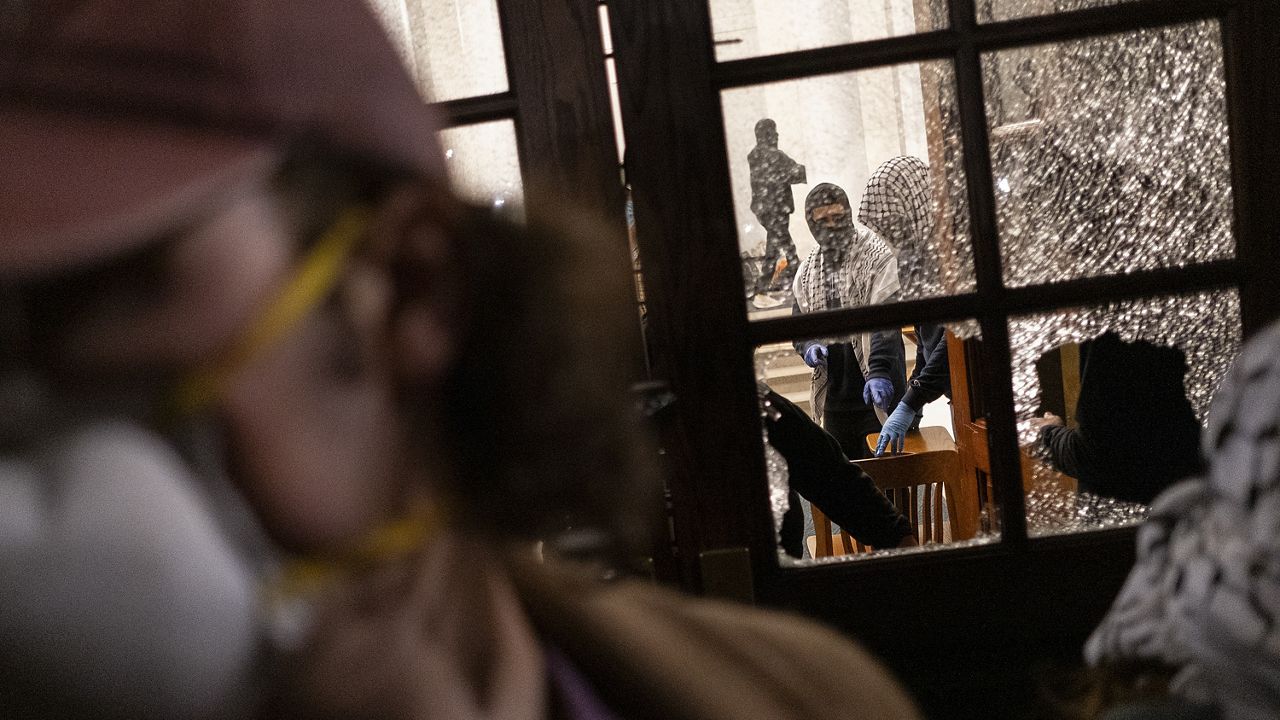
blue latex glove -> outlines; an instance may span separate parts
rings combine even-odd
[[[906,435],[917,414],[904,402],[900,402],[884,424],[877,442],[875,457],[882,456],[887,448],[893,453],[902,452]]]
[[[873,405],[887,412],[893,395],[893,387],[891,382],[884,378],[875,377],[867,380],[864,386],[863,395],[864,402],[869,406]]]
[[[819,344],[815,344],[808,347],[804,352],[803,358],[806,365],[812,368],[826,363],[828,354],[826,346]]]

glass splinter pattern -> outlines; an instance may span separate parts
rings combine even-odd
[[[977,0],[977,13],[979,22],[991,22],[1000,21],[1114,5],[1134,0]]]
[[[791,314],[795,299],[798,312],[812,312],[971,291],[975,285],[953,68],[949,62],[929,61],[728,90],[721,94],[746,302],[753,319]],[[879,261],[887,252],[893,256],[887,266]],[[816,282],[800,284],[805,275]]]
[[[756,349],[756,363],[771,512],[782,564],[791,565],[816,555],[853,560],[895,552],[906,535],[912,535],[930,551],[991,542],[994,537],[975,483],[965,483],[958,449],[953,439],[951,407],[944,396],[924,405],[918,431],[908,432],[906,451],[915,458],[869,460],[876,437],[874,433],[886,416],[870,406],[896,407],[906,383],[887,380],[888,387],[867,390],[854,376],[884,378],[856,368],[866,362],[892,365],[904,378],[920,360],[917,343],[934,335],[919,329],[888,328],[859,334],[768,345]],[[847,464],[852,457],[868,475],[863,476]],[[926,341],[925,357],[937,348]],[[831,539],[829,547],[820,540],[825,531]],[[875,400],[877,391],[890,392],[890,396]]]
[[[1205,22],[988,54],[983,61],[999,227],[1007,284],[1018,286],[1190,264],[1234,255],[1232,193],[1221,35],[1217,21]]]
[[[1185,374],[1172,380],[1191,406],[1184,411],[1193,436],[1205,422],[1210,404],[1241,346],[1239,298],[1234,290],[1122,302],[1011,319],[1010,338],[1013,351],[1013,384],[1020,442],[1026,452],[1030,484],[1026,502],[1028,529],[1032,535],[1058,534],[1126,525],[1145,518],[1146,507],[1130,498],[1075,492],[1073,477],[1066,480],[1049,465],[1062,463],[1043,441],[1034,420],[1051,405],[1041,382],[1057,379],[1043,360],[1062,348],[1081,354],[1076,359],[1060,356],[1063,400],[1069,426],[1079,419],[1082,428],[1086,394],[1094,418],[1123,418],[1126,429],[1121,437],[1106,431],[1102,448],[1096,428],[1088,440],[1090,451],[1114,468],[1141,461],[1144,443],[1152,439],[1170,441],[1179,425],[1173,423],[1177,410],[1159,389],[1165,370],[1182,373],[1181,356],[1185,355]],[[1124,354],[1109,354],[1133,366],[1117,370],[1087,353],[1088,343],[1110,333]],[[1137,495],[1146,484],[1167,484],[1178,478],[1163,477],[1140,480],[1134,475],[1121,480]],[[1111,390],[1111,386],[1130,376],[1143,385]],[[1081,403],[1067,399],[1068,378],[1075,370],[1075,395]],[[1191,453],[1198,444],[1194,437],[1175,444]]]

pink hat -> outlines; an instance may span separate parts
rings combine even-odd
[[[360,0],[0,0],[0,257],[0,275],[29,275],[50,267],[93,260],[162,233],[244,180],[269,173],[292,142],[310,141],[341,155],[380,164],[394,173],[443,178],[444,165],[435,134],[438,126],[370,9]]]

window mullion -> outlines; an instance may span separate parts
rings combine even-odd
[[[497,120],[514,119],[519,111],[515,94],[509,91],[501,93],[463,98],[433,104],[447,119],[446,126],[451,127],[487,122]]]
[[[956,54],[956,76],[962,135],[963,155],[975,260],[975,274],[980,301],[988,308],[1002,307],[1005,294],[996,217],[980,55],[974,43],[976,12],[974,0],[951,0],[951,25],[962,39]],[[983,384],[988,402],[988,439],[991,469],[1001,510],[1002,542],[1021,546],[1026,543],[1025,503],[1021,480],[1021,461],[1015,429],[1016,419],[1011,380],[1011,352],[1006,314],[992,311],[979,317],[983,341],[981,346],[985,355]]]

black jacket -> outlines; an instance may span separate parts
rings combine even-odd
[[[794,211],[794,203],[790,185],[805,182],[805,169],[778,148],[757,144],[748,155],[750,183],[752,189],[751,210],[757,217],[774,214],[788,214]]]
[[[906,377],[905,348],[900,330],[887,330],[872,333],[871,350],[868,360],[868,377],[862,378],[861,368],[854,354],[851,342],[828,344],[828,374],[830,381],[827,399],[827,407],[838,407],[843,403],[864,404],[861,397],[862,382],[850,382],[849,378],[855,375],[863,380],[873,378],[889,379],[894,389],[893,397],[889,407],[890,412],[907,392]],[[796,352],[803,357],[810,346],[827,343],[813,339],[792,342]],[[857,386],[856,397],[849,397],[853,393],[842,389]],[[801,313],[798,304],[793,302],[792,315]],[[837,345],[846,349],[832,353]],[[942,350],[945,356],[945,342]]]
[[[916,363],[907,385],[903,401],[917,413],[927,404],[944,395],[951,398],[951,387],[949,363],[945,338],[945,327],[941,325],[924,324],[916,326],[917,344]]]
[[[1183,351],[1146,342],[1127,343],[1111,332],[1081,345],[1081,388],[1076,410],[1077,428],[1047,426],[1041,430],[1040,440],[1048,449],[1053,466],[1080,481],[1080,491],[1148,505],[1163,489],[1185,477],[1203,472],[1204,464],[1200,449],[1200,425],[1185,394],[1183,379],[1187,369]]]

